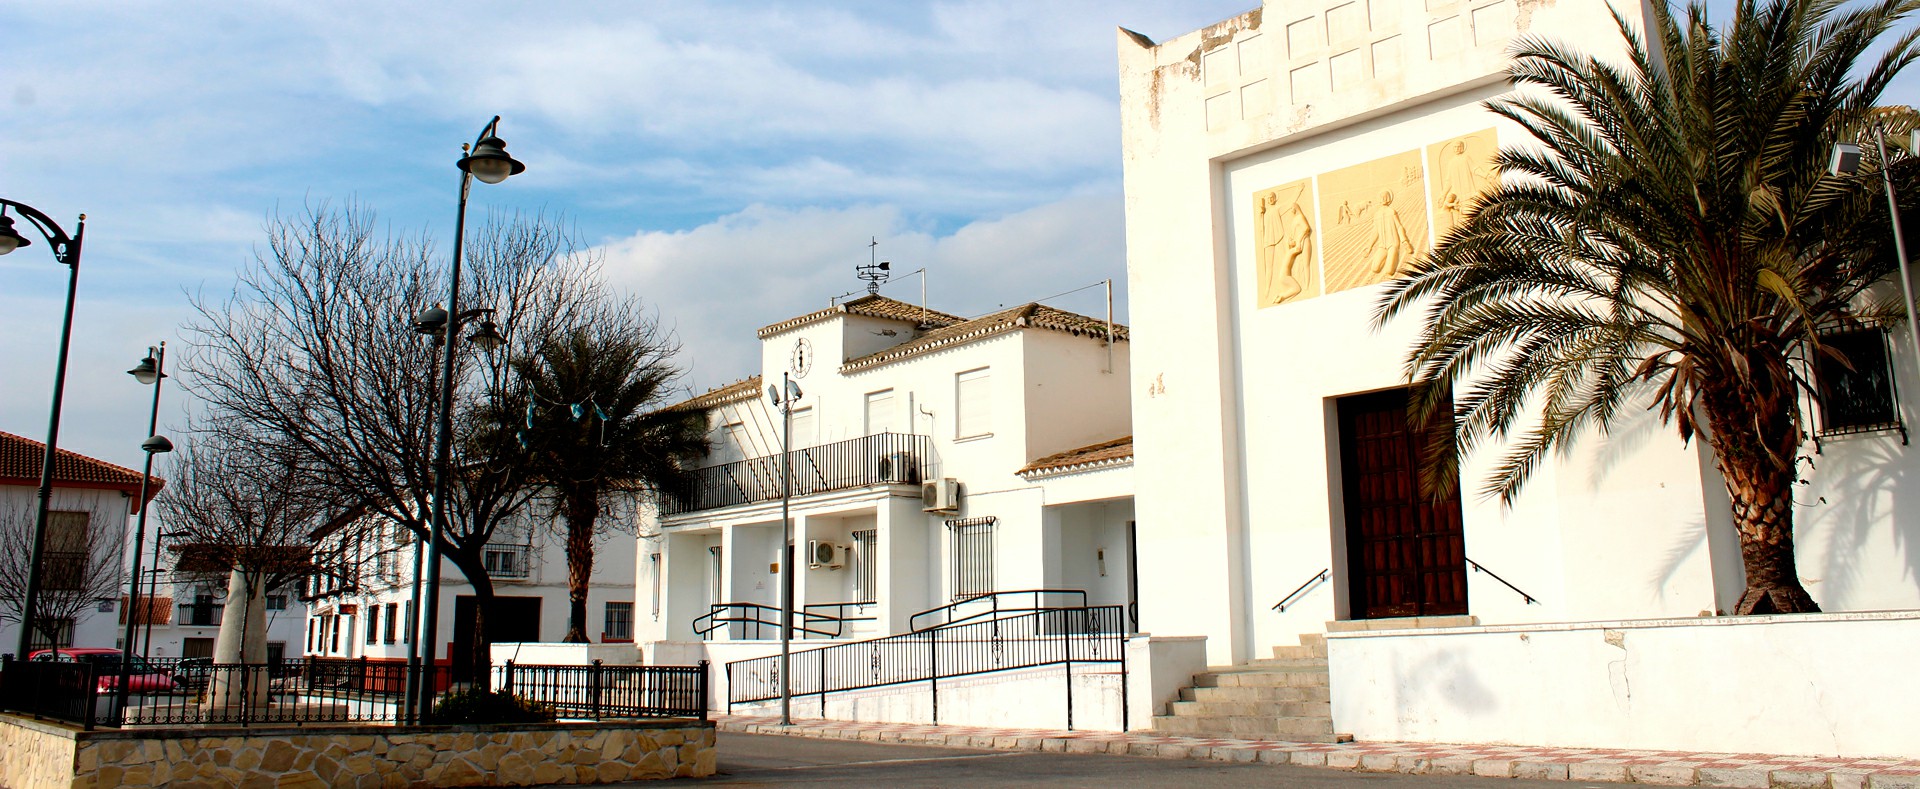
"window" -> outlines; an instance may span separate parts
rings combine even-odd
[[[853,531],[854,597],[857,602],[876,601],[878,597],[877,580],[878,555],[877,550],[877,530],[873,529]]]
[[[185,658],[211,658],[214,652],[215,638],[187,638],[183,640],[181,656]]]
[[[340,643],[341,617],[337,616],[330,616],[326,619],[330,627],[330,645],[327,651],[338,653],[340,648]]]
[[[414,610],[414,605],[412,601],[408,601],[404,603],[405,623],[405,629],[402,634],[401,639],[402,643],[411,643],[412,635],[418,631],[418,627]]]
[[[530,577],[530,568],[527,558],[527,546],[515,545],[497,545],[489,544],[485,549],[484,557],[485,567],[490,577],[502,579],[525,579]]]
[[[720,603],[725,601],[723,578],[723,571],[724,567],[722,546],[712,546],[708,548],[710,553],[709,576],[709,603]]]
[[[40,625],[32,630],[29,651],[44,649],[51,649],[67,647],[73,645],[75,621],[73,618],[50,617],[36,617]]]
[[[795,409],[792,413],[791,436],[791,444],[790,449],[796,449],[814,446],[815,420],[813,407]]]
[[[988,435],[991,431],[990,368],[981,368],[956,374],[955,438],[964,438]]]
[[[984,595],[993,591],[993,528],[998,518],[990,517],[955,519],[946,522],[951,534],[952,544],[952,566],[953,600],[963,600]]]
[[[1881,328],[1871,327],[1828,333],[1819,338],[1824,349],[1813,358],[1821,421],[1819,432],[1822,436],[1901,428],[1884,332]]]
[[[272,611],[283,611],[287,609],[288,601],[287,595],[283,594],[270,594],[265,596],[265,610]]]
[[[312,653],[315,649],[316,633],[320,620],[316,619],[310,619],[308,624],[306,650],[308,653]]]
[[[723,425],[716,431],[710,461],[715,464],[722,464],[741,460],[750,456],[748,434],[745,425],[739,422],[731,422]]]
[[[662,555],[657,552],[649,554],[649,565],[651,569],[651,584],[652,588],[651,603],[651,615],[653,619],[658,620],[660,612],[662,575]]]
[[[381,609],[380,605],[370,605],[366,607],[367,613],[367,624],[365,630],[365,643],[370,645],[378,643],[379,628]]]
[[[894,394],[892,389],[867,394],[865,402],[865,433],[869,435],[896,432],[895,421]]]
[[[396,634],[399,617],[399,603],[388,603],[385,624],[384,641],[388,644],[396,644]]]
[[[42,589],[49,590],[75,591],[83,588],[87,569],[89,516],[86,512],[62,512],[48,512],[46,536],[42,558]]]
[[[633,602],[607,602],[605,608],[603,642],[626,642],[632,640]]]

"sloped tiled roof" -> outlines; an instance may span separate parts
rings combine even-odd
[[[757,374],[748,378],[711,390],[675,404],[665,407],[661,411],[686,410],[705,410],[742,400],[752,399],[758,396],[761,389],[762,377]]]
[[[822,310],[766,326],[758,330],[758,337],[764,339],[779,333],[842,314],[866,316],[914,323],[924,326],[947,326],[963,322],[964,318],[936,311],[875,294],[869,294]]]
[[[1130,463],[1133,457],[1133,438],[1131,435],[1051,455],[1033,461],[1016,473],[1024,476],[1063,473],[1070,471],[1078,471]]]
[[[912,340],[872,354],[847,361],[841,368],[842,372],[853,372],[937,349],[1025,328],[1037,328],[1105,339],[1108,326],[1104,321],[1035,303],[1020,306],[931,330]],[[1113,324],[1114,341],[1123,342],[1129,339],[1125,325]]]
[[[66,450],[57,448],[54,466],[54,486],[68,487],[123,490],[135,495],[139,493],[142,477],[137,471]],[[44,443],[0,430],[0,484],[39,485],[45,449]],[[164,484],[164,480],[155,477],[148,491],[149,500]]]

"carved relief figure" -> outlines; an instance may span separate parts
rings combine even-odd
[[[1255,262],[1257,273],[1257,306],[1266,307],[1317,295],[1317,279],[1314,275],[1313,246],[1314,228],[1303,204],[1311,203],[1310,183],[1301,181],[1255,194]]]
[[[1492,128],[1443,142],[1429,150],[1436,182],[1432,186],[1436,233],[1443,234],[1462,223],[1476,198],[1497,182],[1492,163],[1497,147],[1496,133]]]
[[[1321,215],[1319,251],[1323,259],[1324,293],[1328,293],[1373,284],[1404,273],[1410,263],[1429,246],[1425,156],[1421,150],[1412,150],[1322,174],[1316,179]]]

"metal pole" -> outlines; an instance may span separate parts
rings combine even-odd
[[[1916,321],[1914,292],[1908,265],[1909,261],[1905,247],[1900,214],[1893,183],[1890,176],[1890,164],[1886,151],[1882,126],[1876,122],[1873,126],[1877,151],[1880,159],[1880,170],[1889,207],[1892,230],[1908,320],[1909,336],[1915,355],[1916,364],[1920,364],[1920,327]]]
[[[154,451],[146,451],[140,490],[139,507],[127,604],[122,657],[117,698],[123,713],[129,696],[129,688],[136,622],[135,614],[140,603],[139,590],[141,568],[141,549],[144,543],[150,501],[148,495],[154,456]],[[164,340],[158,347],[149,349],[155,361],[156,374],[150,414],[148,437],[155,435],[157,430],[157,419],[161,390],[165,380],[164,363],[165,345]]]
[[[781,726],[791,726],[791,641],[793,620],[794,572],[793,530],[790,507],[792,493],[790,475],[791,455],[791,422],[792,400],[789,375],[783,372],[782,397],[781,404],[783,413],[782,472],[782,512],[783,534],[781,565],[782,585],[780,684],[781,688]]]
[[[23,606],[17,654],[23,659],[28,659],[32,640],[31,636],[37,617],[37,599],[42,581],[42,564],[56,456],[56,451],[69,349],[72,319],[76,293],[85,217],[82,213],[74,237],[63,244],[48,234],[49,242],[54,245],[57,258],[70,267],[70,273],[49,418],[48,437],[44,447],[42,471],[38,492],[38,507],[29,562],[28,581]],[[7,203],[25,209],[19,203]],[[34,219],[35,211],[27,217]]]
[[[405,633],[407,674],[404,681],[403,706],[408,722],[420,723],[420,704],[423,674],[420,669],[420,614],[422,606],[422,577],[424,570],[423,561],[426,541],[415,535],[411,573],[411,587],[410,604],[406,614],[410,620],[397,629]],[[435,421],[435,415],[430,402],[428,417],[429,422]],[[434,344],[437,352],[443,347],[437,340]],[[449,325],[453,322],[450,314]],[[440,359],[436,357],[435,362],[439,363]]]

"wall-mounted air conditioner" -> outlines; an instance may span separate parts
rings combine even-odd
[[[810,540],[808,551],[809,569],[839,569],[845,566],[847,554],[847,546],[822,540]]]
[[[880,482],[884,484],[912,484],[917,482],[917,464],[912,453],[903,451],[890,453],[878,459],[877,471]]]
[[[922,486],[923,512],[954,513],[959,511],[960,497],[960,486],[957,480],[950,478],[927,481]]]

